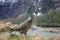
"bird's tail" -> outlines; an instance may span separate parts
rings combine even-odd
[[[11,29],[10,29],[9,33],[13,32],[16,27],[15,27]]]

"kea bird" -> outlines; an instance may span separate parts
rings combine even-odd
[[[23,22],[16,27],[15,26],[12,30],[11,28],[11,32],[16,31],[20,32],[20,33],[25,35],[26,37],[26,32],[27,32],[30,27],[31,29],[32,19],[33,19],[31,14],[28,14],[28,18]]]

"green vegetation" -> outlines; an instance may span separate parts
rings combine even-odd
[[[49,11],[49,12],[37,17],[35,17],[34,22],[37,26],[38,25],[48,27],[60,27],[60,9],[53,9]]]

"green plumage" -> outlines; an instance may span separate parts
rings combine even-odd
[[[27,13],[25,14],[24,14],[21,16],[14,18],[16,19],[14,19],[10,21],[14,24],[19,24],[25,21],[29,16],[32,17],[32,13]]]
[[[26,34],[26,33],[31,26],[33,17],[32,13],[26,13],[28,14],[23,15],[25,16],[19,17],[13,20],[13,23],[15,23],[19,25],[11,30],[12,31],[19,31],[21,33]]]

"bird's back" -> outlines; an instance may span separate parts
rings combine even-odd
[[[32,17],[28,15],[29,16],[25,21],[20,24],[19,25],[19,26],[14,28],[13,31],[19,31],[21,33],[26,34],[26,33],[31,26],[32,22]]]

